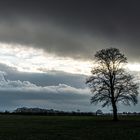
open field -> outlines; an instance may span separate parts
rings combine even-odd
[[[106,117],[98,116],[100,117],[92,116],[32,116],[10,115],[1,115],[0,118],[0,140],[139,140],[140,138],[140,116],[125,117],[121,118],[121,121],[117,122],[112,122],[110,117]]]

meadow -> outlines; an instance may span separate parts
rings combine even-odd
[[[139,140],[140,138],[140,116],[126,116],[120,117],[120,121],[116,122],[111,121],[111,117],[103,116],[48,116],[26,115],[0,115],[0,140]]]

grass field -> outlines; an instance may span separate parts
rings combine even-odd
[[[100,117],[90,116],[30,116],[10,115],[1,115],[0,118],[0,140],[139,140],[140,138],[140,116],[134,117],[125,117],[121,118],[121,121],[117,122],[112,122],[111,119],[112,118],[99,116]]]

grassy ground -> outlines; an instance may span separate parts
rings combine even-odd
[[[81,116],[35,116],[5,115],[1,115],[0,118],[0,140],[139,140],[140,138],[140,116],[138,117],[125,117],[121,118],[121,121],[117,122],[112,122],[110,118],[108,117],[95,117],[89,116],[91,117]]]

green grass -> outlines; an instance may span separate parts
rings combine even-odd
[[[1,115],[0,118],[0,140],[139,140],[140,138],[140,116],[134,117],[121,117],[121,121],[117,122],[112,122],[110,117],[103,117],[101,116],[97,117],[87,116],[89,117],[83,116],[31,116],[9,115]]]

